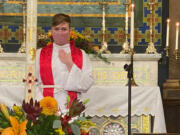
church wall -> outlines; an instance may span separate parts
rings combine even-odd
[[[82,6],[76,3],[81,1],[71,2],[66,0],[59,2],[55,5],[51,4],[48,0],[40,0],[38,7],[38,33],[47,33],[50,29],[51,16],[55,13],[63,12],[69,14],[72,18],[72,27],[77,31],[83,34],[90,35],[95,45],[100,45],[102,40],[101,23],[102,19],[101,17],[102,9],[96,0],[93,1],[87,0],[87,2],[81,2]],[[18,4],[19,0],[11,2],[11,0],[5,0],[1,6],[0,13],[0,40],[2,40],[3,48],[4,46],[4,51],[13,51],[8,48],[14,46],[19,47],[21,46],[19,45],[22,41],[22,8],[21,4]],[[110,4],[106,6],[106,40],[112,51],[118,50],[117,51],[118,54],[125,39],[124,27],[124,23],[125,9],[123,4],[126,0],[107,0]],[[149,41],[150,12],[147,4],[150,0],[134,0],[136,6],[135,11],[135,45],[137,49],[137,52],[145,52],[145,48],[146,48]],[[161,31],[162,1],[158,0],[158,3],[155,8],[155,37],[154,41],[156,46],[158,49],[162,46],[161,41]],[[54,2],[58,1],[53,0]],[[17,49],[13,50],[16,51]]]
[[[77,31],[83,34],[90,35],[95,45],[100,45],[102,40],[101,24],[102,18],[102,7],[97,3],[100,1],[94,0],[83,0],[85,1],[77,0],[76,1],[70,0],[61,0],[61,2],[58,0],[38,0],[38,34],[42,33],[46,33],[50,30],[51,24],[51,18],[53,14],[61,12],[69,14],[72,18],[72,27]],[[2,46],[5,52],[17,52],[20,47],[22,40],[22,27],[23,23],[22,12],[22,5],[20,4],[20,0],[4,0],[0,7],[0,39],[2,42]],[[123,4],[126,0],[104,0],[110,4],[106,6],[106,40],[112,53],[118,53],[122,50],[122,45],[125,40],[124,24],[125,8]],[[150,11],[148,5],[149,0],[133,0],[135,3],[135,51],[138,53],[144,53],[147,47],[149,41]],[[158,53],[164,52],[164,47],[162,35],[162,6],[163,0],[157,0],[158,2],[155,7],[155,24],[154,29],[155,35],[154,42]],[[167,63],[162,60],[159,63],[159,85],[161,86],[167,76]],[[79,4],[81,2],[82,6]]]

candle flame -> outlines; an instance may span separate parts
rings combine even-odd
[[[134,11],[134,8],[135,6],[133,2],[131,5],[131,11]]]
[[[136,6],[132,3],[131,6],[133,8]]]
[[[176,26],[179,26],[179,22],[178,23],[177,21]]]
[[[170,21],[170,19],[167,19],[168,24]]]

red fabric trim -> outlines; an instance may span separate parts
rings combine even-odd
[[[78,68],[82,69],[82,65],[83,61],[82,52],[79,48],[75,47],[74,42],[75,41],[70,41],[70,46],[72,59],[75,64],[76,64]],[[72,91],[68,91],[68,96],[69,94],[70,100],[68,105],[68,109],[69,108],[73,101],[73,100],[77,99],[77,92]]]
[[[40,55],[40,72],[41,78],[43,85],[54,85],[54,83],[52,69],[51,62],[52,64],[52,56],[53,44],[51,44],[49,45],[44,48],[42,48]],[[54,88],[44,88],[43,91],[43,95],[44,97],[49,96],[53,97],[54,95]]]

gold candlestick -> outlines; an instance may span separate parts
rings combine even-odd
[[[130,4],[127,0],[124,4],[126,12],[125,19],[125,42],[123,43],[122,50],[120,53],[125,54],[125,53],[129,53],[130,49],[128,39],[128,21],[129,17],[128,19],[129,7]]]
[[[153,43],[154,37],[153,29],[154,23],[154,18],[153,14],[154,12],[154,8],[155,2],[151,1],[153,2],[149,2],[148,4],[150,8],[151,19],[150,26],[150,41],[146,50],[146,53],[151,54],[157,53],[155,48],[154,45],[154,41]]]
[[[0,41],[0,53],[4,53],[2,46],[2,41]]]
[[[18,53],[25,53],[26,51],[25,45],[26,43],[26,4],[28,4],[24,1],[23,0],[20,4],[22,5],[23,13],[23,38],[21,46],[18,51]]]
[[[179,61],[180,59],[180,53],[177,48],[174,52],[175,58],[175,59]]]
[[[111,53],[108,49],[108,45],[106,41],[105,40],[105,5],[109,4],[108,3],[103,1],[98,4],[102,5],[102,46],[98,53],[106,53],[110,54]]]
[[[167,47],[163,49],[166,51],[166,55],[168,58],[169,54],[169,50],[170,50],[169,46],[165,46]]]

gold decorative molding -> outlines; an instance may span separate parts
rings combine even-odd
[[[149,133],[150,129],[150,117],[152,116],[148,115],[143,115],[145,116],[141,117],[142,119],[142,123],[144,127],[143,129],[143,133]]]
[[[68,14],[69,16],[74,17],[100,17],[103,15],[99,14]],[[24,14],[22,13],[0,13],[1,16],[21,16]],[[106,14],[106,17],[125,17],[125,14]],[[37,16],[53,16],[56,14],[50,13],[52,14],[46,13],[42,14],[41,12],[41,14],[37,14]]]
[[[36,52],[35,48],[31,46],[29,52],[30,57],[31,55],[31,60],[33,61],[34,60],[36,56]]]
[[[1,43],[1,40],[0,43],[0,53],[4,53]]]
[[[60,1],[56,2],[50,1],[52,2],[46,2],[38,1],[40,2],[36,2],[41,5],[41,4],[48,5],[46,4],[53,5],[99,5],[99,2],[72,2],[74,1],[70,2],[71,1],[67,2],[64,2]],[[100,17],[103,15],[99,14],[68,14],[69,16],[74,17]],[[22,13],[0,13],[1,16],[21,16],[24,14]],[[125,14],[106,14],[106,17],[125,17]],[[6,0],[6,3],[11,4],[21,4],[22,2],[22,0],[21,1],[17,0],[18,1],[14,0],[13,1],[11,0]],[[52,13],[41,13],[37,14],[37,16],[53,16],[56,14]],[[108,5],[119,5],[121,4],[121,0],[117,0],[116,2],[108,2]],[[129,1],[130,4],[131,2],[131,0],[127,0]]]
[[[121,125],[124,130],[126,126],[124,125],[122,125],[124,124],[119,122],[121,121],[115,120],[114,120],[108,117],[107,120],[108,121],[104,121],[106,122],[102,124],[104,125],[100,128],[100,135],[101,135],[105,134],[103,133],[106,126],[112,123],[115,123],[120,125],[120,127]],[[126,131],[125,130],[125,132],[126,132]]]
[[[44,4],[48,5],[46,4],[53,5],[63,5],[61,4],[66,5],[70,5],[68,4],[75,5],[97,5],[100,3],[98,2],[93,2],[87,1],[79,2],[69,1],[65,2],[61,1],[45,1],[47,2],[43,1],[39,1],[36,3],[41,4],[42,4],[46,5]],[[5,1],[9,4],[17,4],[22,3],[22,1],[18,1],[12,0],[14,1],[10,0]],[[108,2],[109,5],[116,5],[121,4],[121,0],[118,0],[115,2],[110,1],[112,2]],[[131,2],[131,0],[128,1]]]
[[[126,117],[120,116],[116,117],[116,118],[104,116],[100,117],[99,116],[95,116],[90,120],[96,125],[89,128],[88,129],[89,133],[92,134],[97,133],[97,135],[103,135],[105,130],[106,130],[106,134],[108,129],[111,133],[111,127],[107,128],[107,126],[111,126],[113,124],[117,124],[115,125],[119,126],[118,131],[120,128],[121,132],[120,134],[128,135],[128,130],[127,119],[127,115]],[[131,128],[136,130],[142,133],[150,133],[151,131],[151,116],[149,115],[143,115],[139,116],[132,116],[133,120],[134,120],[131,124]]]

